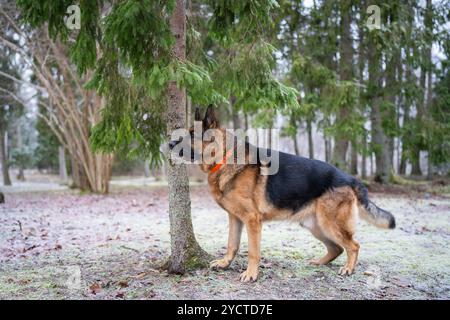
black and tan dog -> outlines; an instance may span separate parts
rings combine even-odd
[[[245,224],[248,235],[248,266],[246,271],[242,273],[240,279],[244,282],[256,280],[258,276],[262,222],[280,219],[297,221],[325,245],[327,253],[319,259],[310,261],[313,265],[322,265],[333,261],[345,250],[347,254],[347,262],[338,272],[342,275],[350,275],[355,269],[360,245],[354,238],[356,220],[358,216],[381,228],[395,228],[395,220],[392,214],[378,207],[368,199],[367,190],[360,181],[331,165],[321,161],[309,159],[279,152],[279,171],[272,175],[261,175],[264,165],[259,161],[251,162],[248,150],[254,146],[246,144],[246,160],[244,164],[200,164],[202,170],[208,173],[208,182],[211,193],[218,204],[229,213],[229,231],[227,253],[223,258],[212,262],[211,268],[227,268],[233,260],[239,249],[242,229]],[[202,122],[203,132],[210,128],[219,129],[219,122],[210,105]],[[227,156],[224,150],[215,150],[222,158]],[[180,141],[171,141],[169,145],[171,149]],[[201,141],[203,149],[211,142]],[[195,121],[201,121],[198,109]],[[192,127],[189,134],[194,137]]]

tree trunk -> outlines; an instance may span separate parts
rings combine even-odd
[[[406,175],[407,158],[406,153],[406,149],[403,143],[402,145],[401,156],[399,170],[399,174],[402,175]]]
[[[83,191],[87,191],[88,190],[92,191],[90,188],[87,177],[82,165],[80,163],[79,164],[77,159],[71,156],[71,164],[72,184],[71,188],[77,188]]]
[[[406,175],[407,163],[408,159],[412,159],[412,157],[408,156],[409,151],[411,148],[411,134],[409,131],[405,131],[405,128],[412,128],[412,120],[410,116],[410,111],[412,102],[412,98],[405,97],[405,103],[403,113],[403,132],[401,138],[401,156],[399,170],[399,175]],[[405,71],[405,79],[407,83],[411,83],[415,82],[415,78],[411,64],[407,64]],[[406,59],[407,61],[411,59],[411,53],[410,48],[406,48]]]
[[[308,118],[306,122],[307,126],[308,143],[309,157],[310,159],[314,159],[314,145],[312,131],[312,121],[309,119]]]
[[[339,76],[341,81],[345,81],[352,80],[353,76],[353,47],[351,35],[352,0],[342,0],[340,3],[340,13],[341,17],[340,24],[340,37],[339,52],[340,56],[339,65]],[[347,133],[338,133],[336,136],[336,141],[333,152],[333,164],[342,169],[346,169],[346,156],[349,143],[349,138]],[[336,115],[336,123],[342,123],[347,121],[349,110],[347,105],[342,105]]]
[[[150,177],[151,175],[150,166],[150,162],[149,160],[145,160],[144,165],[144,173],[145,177]]]
[[[236,111],[234,111],[232,115],[233,127],[236,131],[236,129],[240,129],[242,127],[241,122],[241,118],[240,120],[239,113]]]
[[[379,48],[377,48],[376,40],[374,39],[375,35],[371,34],[369,37],[370,41],[368,53],[369,67],[369,74],[368,89],[370,97],[371,109],[372,139],[372,149],[375,154],[376,169],[375,172],[375,181],[383,183],[388,183],[390,178],[391,166],[390,154],[388,148],[389,144],[389,140],[383,130],[382,123],[382,114],[381,110],[382,96],[381,87],[382,89],[381,64],[381,53]],[[374,30],[370,32],[379,32]]]
[[[246,132],[249,128],[249,122],[247,113],[244,113],[244,128]]]
[[[432,102],[432,89],[433,91],[432,84],[432,70],[429,70],[428,74],[427,85],[426,107],[428,112],[430,111]],[[427,158],[428,162],[427,175],[427,179],[430,180],[433,178],[433,163],[430,150],[428,150],[428,156]],[[429,59],[428,62],[431,66],[431,45],[429,51],[430,49],[429,56],[426,58]],[[429,130],[427,130],[427,137],[429,134]],[[427,0],[427,5],[428,3],[431,0]],[[428,141],[432,140],[428,138]]]
[[[422,143],[421,132],[423,129],[423,119],[425,99],[424,98],[425,90],[426,70],[422,67],[420,75],[420,78],[419,82],[420,86],[423,90],[423,94],[420,98],[417,104],[417,112],[415,120],[415,134],[416,138],[413,142],[411,148],[411,159],[412,168],[411,175],[416,176],[422,176],[422,171],[420,165],[420,146]]]
[[[79,184],[79,172],[78,168],[76,164],[75,158],[71,155],[70,157],[71,173],[72,181],[71,188],[77,188],[77,187]]]
[[[413,146],[412,151],[411,158],[411,162],[412,166],[411,175],[416,176],[420,176],[422,175],[422,171],[420,165],[420,150],[417,146]]]
[[[404,95],[401,88],[397,91],[396,114],[396,125],[399,130],[397,131],[401,132],[401,127],[402,128],[400,120],[401,118],[401,111],[405,103]],[[401,151],[400,146],[401,144],[402,134],[400,133],[397,137],[396,141],[395,152],[397,156],[395,167],[398,175],[400,171]],[[404,73],[403,62],[401,56],[401,50],[400,55],[399,62],[397,68],[397,83],[404,83],[404,79],[403,75]]]
[[[364,140],[362,141],[363,147],[362,158],[361,175],[362,179],[366,179],[367,177],[367,138],[365,134],[364,134],[362,138]]]
[[[412,167],[411,175],[418,176],[422,176],[422,171],[420,165],[420,156],[421,146],[423,143],[423,139],[421,133],[424,129],[423,128],[424,123],[423,120],[425,109],[425,104],[426,82],[426,76],[427,72],[426,67],[422,66],[421,69],[419,83],[421,89],[422,87],[422,94],[417,104],[417,112],[415,122],[415,131],[416,138],[413,142],[411,153],[411,157]]]
[[[0,129],[0,158],[1,162],[3,179],[3,185],[8,186],[12,185],[9,173],[9,162],[7,156],[6,147],[7,149],[7,138],[6,131],[2,129]]]
[[[396,78],[398,65],[401,63],[401,53],[400,48],[392,48],[393,52],[386,62],[386,71],[385,96],[385,100],[390,103],[386,105],[381,113],[382,118],[384,123],[389,123],[389,127],[395,127],[397,124],[397,120],[396,105],[398,92],[399,92],[397,79]],[[386,134],[386,138],[387,144],[383,147],[387,149],[390,166],[389,170],[392,171],[394,163],[393,161],[394,157],[394,137],[391,131],[390,133]],[[393,25],[393,24],[398,22],[398,8],[394,3],[388,11],[389,24]]]
[[[233,126],[234,130],[242,128],[242,122],[239,113],[234,107],[236,103],[236,96],[233,95],[229,100],[230,106],[230,110],[232,118]]]
[[[324,142],[325,156],[325,160],[326,162],[330,162],[331,160],[331,138],[327,135],[326,135],[324,131],[323,136]],[[326,115],[324,115],[324,120],[323,118],[324,124],[324,126],[328,126],[330,125],[330,121],[328,116]]]
[[[295,134],[291,136],[292,142],[293,142],[294,150],[295,155],[299,156],[300,155],[300,151],[298,145],[298,133],[296,128],[295,133]],[[292,127],[297,128],[297,122],[294,116],[292,114],[289,119],[290,124]]]
[[[374,159],[373,153],[370,153],[370,175],[373,176],[374,174],[374,162],[373,157]]]
[[[91,172],[91,176],[93,176],[93,183],[90,181],[88,181],[90,191],[106,194],[109,192],[109,182],[110,182],[112,166],[114,157],[110,154],[96,154],[92,153],[93,161],[94,163],[92,168],[90,168]]]
[[[68,179],[68,175],[67,171],[65,154],[65,150],[63,146],[59,146],[58,148],[59,168],[59,177],[61,181],[61,183],[66,184]]]
[[[22,133],[20,121],[17,121],[16,126],[17,124],[17,132],[16,130],[17,138],[16,136],[17,144],[17,148],[22,151],[23,147]],[[18,166],[19,171],[17,175],[17,180],[20,181],[25,181],[25,177],[24,172],[25,168],[23,163],[19,163]]]
[[[351,148],[351,158],[350,173],[353,175],[357,175],[358,173],[358,153],[354,143],[352,143]]]
[[[349,142],[347,139],[341,138],[336,137],[332,155],[332,161],[331,159],[332,164],[339,168],[343,170],[347,170],[346,159],[346,155],[349,144]]]
[[[299,156],[300,155],[300,151],[298,146],[297,135],[293,135],[295,136],[292,136],[292,140],[294,147],[294,151],[295,155]]]
[[[365,30],[361,26],[365,18],[366,18],[364,13],[367,7],[365,0],[361,0],[358,6],[360,18],[358,32],[358,36],[359,40],[358,45],[358,63],[357,76],[359,84],[364,84],[364,70],[366,65],[367,59],[365,44]],[[364,132],[360,139],[362,145],[361,160],[361,175],[362,179],[367,179],[367,165],[366,161],[367,155],[367,138],[366,133],[364,128]],[[362,86],[359,86],[358,93],[358,100],[359,108],[362,114],[365,114],[366,110],[366,100],[364,96],[364,90]],[[351,168],[352,174],[357,174],[357,150],[352,145],[352,159]]]
[[[433,15],[432,0],[426,0],[426,6],[425,17],[424,21],[426,32],[428,45],[424,48],[425,52],[424,54],[425,56],[424,58],[427,69],[427,74],[426,99],[425,104],[426,112],[429,113],[431,108],[433,95],[432,94],[432,78],[433,74],[432,55],[432,46],[433,38],[432,40],[433,28]],[[428,155],[428,162],[427,179],[432,179],[433,175],[433,165],[431,157],[431,153],[429,150]],[[427,130],[426,133],[428,143],[430,143],[429,132],[431,130]]]
[[[330,138],[328,136],[324,135],[324,139],[325,155],[325,160],[326,162],[330,162],[330,148],[331,150],[330,143]]]
[[[169,158],[167,169],[169,193],[169,208],[170,224],[171,246],[171,256],[166,266],[170,273],[183,274],[186,270],[208,265],[208,255],[201,248],[197,242],[194,233],[191,217],[190,196],[189,185],[186,164],[174,164]],[[168,104],[167,115],[167,136],[169,137],[173,130],[185,127],[185,117],[186,93],[184,89],[177,88],[176,81],[169,82],[167,93]],[[170,19],[170,27],[176,41],[172,50],[173,56],[183,62],[185,61],[186,49],[186,27],[185,4],[185,0],[176,0],[175,8]]]
[[[360,19],[359,23],[360,25],[358,29],[358,39],[359,37],[358,45],[358,72],[357,76],[360,84],[362,84],[364,80],[364,71],[367,59],[367,54],[366,56],[367,49],[365,46],[365,34],[366,32],[362,25],[366,19],[365,12],[367,8],[366,1],[364,0],[359,0],[359,11]],[[359,101],[362,108],[364,101],[363,92],[363,87],[359,87]]]
[[[268,127],[267,138],[267,147],[268,149],[272,149],[272,125],[269,129]]]
[[[20,181],[24,182],[26,179],[25,180],[24,170],[25,168],[20,164],[18,168],[19,170],[17,176],[17,180]]]

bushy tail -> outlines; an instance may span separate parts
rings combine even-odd
[[[394,216],[389,212],[379,207],[372,202],[368,198],[368,194],[367,190],[363,184],[359,181],[355,179],[354,183],[353,188],[356,193],[359,203],[359,213],[361,218],[374,225],[381,228],[390,229],[394,229],[396,224]]]

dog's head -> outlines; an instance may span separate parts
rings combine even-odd
[[[213,106],[209,105],[202,120],[199,108],[196,108],[195,114],[194,123],[190,128],[187,135],[176,140],[171,140],[169,143],[170,150],[173,150],[183,142],[183,147],[179,151],[179,156],[185,158],[183,159],[192,162],[200,158],[200,166],[203,171],[207,172],[212,166],[223,158],[225,154],[225,149],[226,135],[225,130],[220,128],[220,124],[218,119],[215,114]],[[190,154],[185,152],[188,146],[190,147]],[[199,157],[201,153],[204,157]]]

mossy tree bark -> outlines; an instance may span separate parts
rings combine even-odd
[[[168,269],[169,273],[182,274],[187,270],[208,265],[209,259],[208,254],[202,250],[196,240],[191,219],[191,207],[189,185],[187,170],[186,165],[182,164],[176,164],[169,160],[167,170],[169,193],[169,208],[171,243],[171,256],[165,266]],[[167,114],[167,135],[170,139],[170,135],[173,130],[185,127],[186,115],[186,93],[184,89],[178,88],[176,82],[174,81],[169,83],[167,94],[168,105]],[[172,50],[173,58],[183,62],[185,61],[186,53],[186,23],[185,0],[176,0],[176,4],[170,20],[170,24],[171,30],[176,40],[175,44]]]

